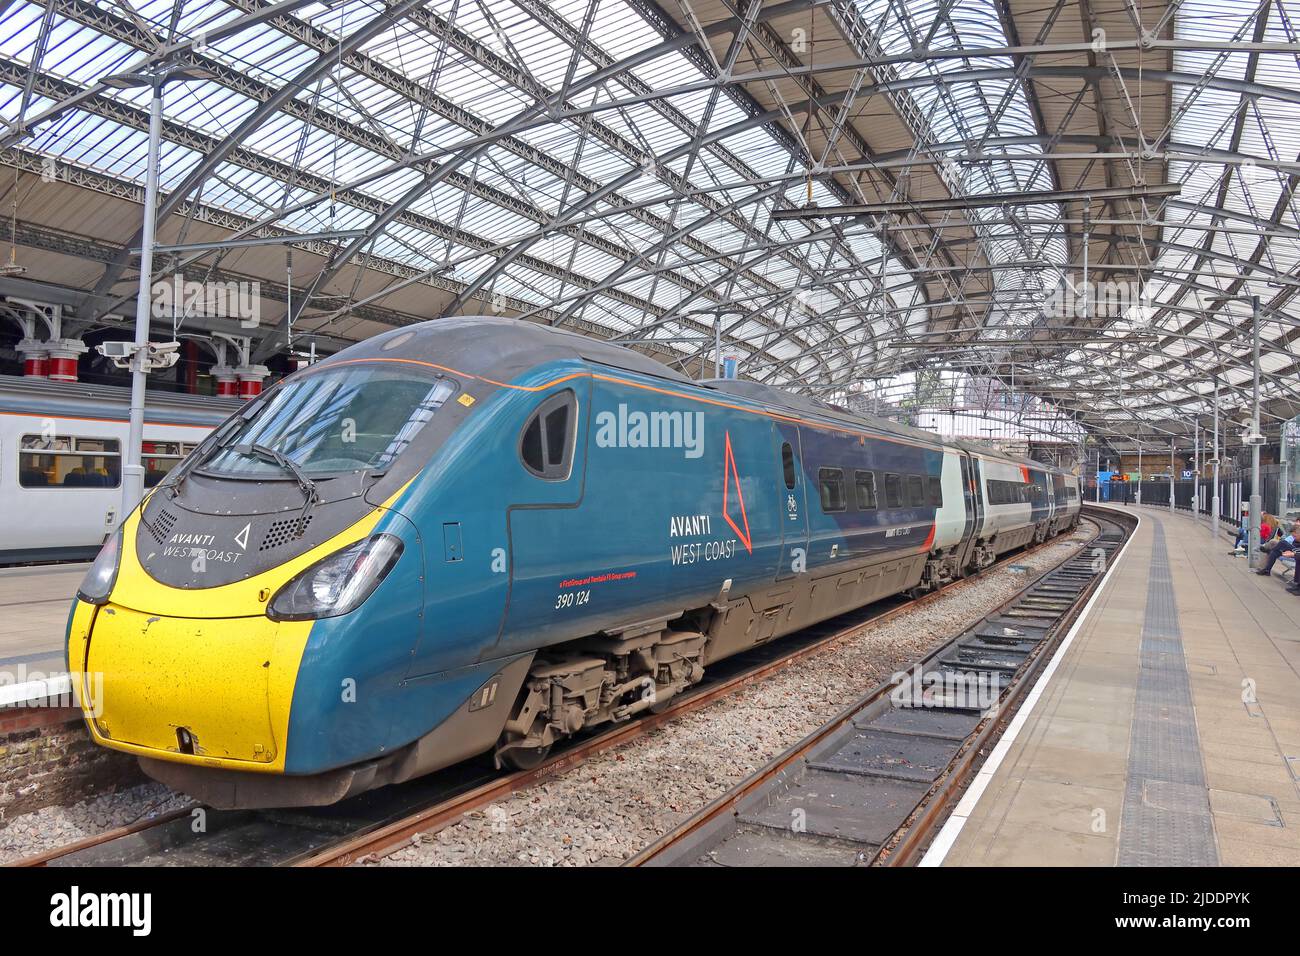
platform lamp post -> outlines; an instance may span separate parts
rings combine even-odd
[[[1100,486],[1101,458],[1100,449],[1100,444],[1098,444],[1097,451],[1097,458],[1095,470],[1095,503],[1101,503]]]
[[[1175,490],[1175,483],[1174,479],[1175,465],[1175,457],[1176,447],[1171,439],[1170,448],[1169,492],[1169,510],[1172,515],[1176,507],[1174,504]]]
[[[1252,315],[1252,415],[1246,427],[1245,443],[1251,447],[1251,493],[1249,502],[1247,547],[1248,567],[1255,568],[1260,548],[1260,523],[1262,515],[1262,502],[1260,486],[1260,448],[1262,444],[1260,398],[1260,297],[1256,295],[1214,297],[1217,302],[1245,301],[1250,303]],[[1216,376],[1215,385],[1216,407],[1216,429],[1217,433],[1218,384]],[[1216,493],[1218,467],[1216,463]]]
[[[1260,528],[1262,505],[1260,485],[1260,448],[1262,442],[1260,404],[1260,320],[1259,295],[1251,296],[1253,373],[1251,431],[1248,439],[1251,444],[1252,457],[1248,567],[1256,568],[1260,547]]]
[[[743,317],[750,313],[733,302],[724,302],[719,306],[711,308],[688,311],[683,313],[683,317],[696,317],[713,316],[712,329],[712,340],[714,348],[714,378],[721,378],[723,362],[722,355],[722,319],[728,315],[735,315]],[[706,351],[702,350],[701,361],[701,376],[703,373]]]
[[[129,354],[129,365],[132,375],[128,435],[122,463],[122,500],[119,524],[133,510],[143,496],[144,470],[142,463],[143,420],[148,373],[153,367],[174,364],[176,352],[168,353],[166,362],[153,362],[149,340],[153,254],[155,243],[163,105],[163,89],[167,82],[210,79],[211,74],[199,69],[168,65],[154,70],[113,74],[101,81],[107,86],[121,90],[147,87],[151,89],[145,194],[134,337]]]
[[[1211,536],[1215,537],[1220,519],[1220,473],[1219,430],[1219,391],[1217,375],[1214,380],[1214,409],[1213,446],[1211,463],[1213,471],[1213,481],[1210,528]]]
[[[1194,418],[1193,422],[1194,442],[1194,448],[1192,478],[1193,482],[1191,504],[1194,521],[1199,523],[1200,519],[1199,502],[1200,452],[1199,426]]]
[[[1138,450],[1138,456],[1137,460],[1138,464],[1137,471],[1138,476],[1137,487],[1135,496],[1136,504],[1141,505],[1143,470],[1142,460],[1143,450],[1143,446],[1140,440],[1137,442]]]

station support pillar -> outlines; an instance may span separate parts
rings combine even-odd
[[[23,377],[43,379],[48,377],[48,370],[49,348],[46,342],[30,338],[24,338],[17,343],[16,350],[22,358],[23,364]]]
[[[211,373],[216,381],[216,394],[220,397],[236,397],[239,392],[239,379],[235,369],[224,365],[216,365],[212,368]]]
[[[89,349],[86,344],[76,339],[55,339],[46,343],[48,350],[48,378],[53,381],[70,382],[78,382],[78,358]]]
[[[269,368],[259,365],[245,365],[235,370],[238,378],[238,394],[241,399],[248,400],[254,398],[262,392],[262,383],[269,374]]]

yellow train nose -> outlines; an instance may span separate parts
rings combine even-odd
[[[278,623],[264,617],[188,618],[153,615],[111,604],[98,609],[85,652],[85,672],[103,681],[95,716],[88,714],[94,734],[107,746],[159,758],[249,769],[282,770],[290,709],[297,669],[311,626],[310,622]]]

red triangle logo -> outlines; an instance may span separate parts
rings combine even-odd
[[[728,431],[725,435],[723,517],[744,545],[748,553],[752,554],[752,544],[742,490]],[[735,488],[735,495],[739,508],[740,517],[744,530],[733,519],[729,510],[729,501],[733,480]]]

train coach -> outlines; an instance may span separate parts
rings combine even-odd
[[[118,522],[121,500],[121,452],[128,438],[129,388],[6,377],[0,379],[0,516],[0,565],[25,562],[92,559]],[[147,405],[142,458],[146,487],[152,487],[240,404],[233,400],[152,391]]]
[[[420,775],[486,751],[500,764],[531,767],[568,734],[660,706],[723,658],[889,594],[926,591],[991,563],[999,553],[1047,538],[1077,524],[1080,500],[1075,476],[741,381],[694,382],[633,351],[529,323],[473,317],[438,320],[376,336],[289,377],[239,410],[157,485],[92,564],[69,619],[69,668],[102,677],[102,691],[86,681],[82,700],[91,734],[102,745],[135,754],[149,775],[221,808],[317,805]]]

